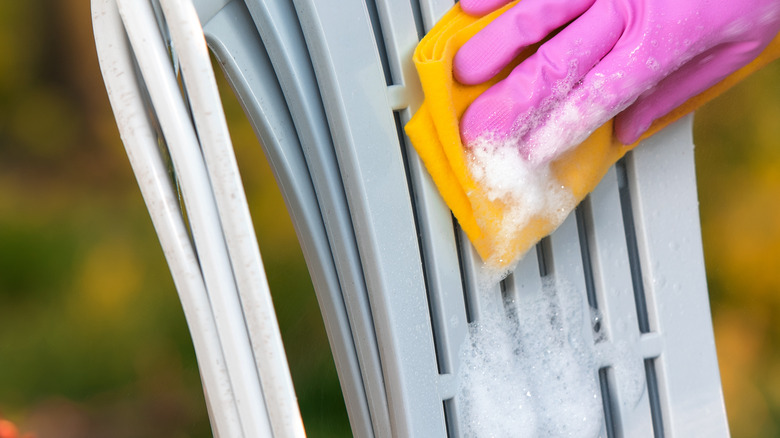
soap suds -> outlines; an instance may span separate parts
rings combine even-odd
[[[552,161],[588,138],[596,128],[608,121],[619,108],[611,108],[602,103],[610,100],[608,87],[604,87],[605,82],[619,80],[622,72],[596,80],[592,87],[584,87],[573,79],[577,64],[572,64],[570,76],[552,86],[553,94],[540,105],[517,118],[510,136],[488,132],[468,142],[466,150],[468,170],[479,188],[479,196],[485,196],[490,203],[501,206],[503,213],[497,223],[484,224],[498,234],[494,240],[494,252],[516,260],[487,260],[488,264],[495,266],[511,266],[522,254],[509,255],[516,251],[510,245],[516,244],[519,236],[532,222],[540,220],[559,225],[576,205],[576,199],[569,188],[562,184],[556,177],[551,166]],[[472,205],[478,206],[479,202],[472,199]],[[487,215],[492,220],[497,220],[491,215]]]
[[[546,283],[542,289],[521,299],[521,303],[507,303],[503,306],[487,306],[479,321],[470,324],[468,337],[461,350],[460,389],[457,396],[460,406],[462,432],[464,436],[477,438],[486,437],[558,437],[591,438],[599,436],[603,429],[603,417],[596,358],[594,354],[592,335],[583,327],[590,327],[591,316],[582,300],[582,295],[568,285]]]
[[[540,215],[553,220],[564,220],[566,207],[573,207],[570,191],[560,184],[554,176],[549,166],[536,166],[528,162],[518,149],[510,145],[488,141],[475,143],[470,150],[470,171],[475,180],[479,184],[490,201],[495,202],[499,201],[510,207],[507,226],[521,226],[534,216]]]
[[[604,331],[591,329],[600,322],[600,316],[584,302],[585,292],[563,283],[544,282],[540,290],[525,294],[515,302],[502,303],[495,296],[496,285],[522,254],[513,254],[513,245],[526,228],[541,220],[560,225],[578,202],[570,190],[557,179],[551,166],[553,160],[582,142],[595,130],[631,102],[614,103],[614,81],[625,82],[623,71],[608,75],[596,76],[595,82],[586,88],[568,78],[553,87],[554,95],[530,113],[518,118],[512,135],[508,138],[487,134],[469,143],[466,151],[469,171],[480,189],[478,194],[470,194],[473,205],[479,205],[479,196],[500,207],[503,213],[497,223],[487,223],[498,235],[494,242],[496,252],[516,260],[487,260],[479,276],[479,319],[469,325],[468,336],[460,351],[459,388],[457,396],[462,434],[467,437],[593,438],[605,435],[604,415],[599,382],[599,366],[610,363],[624,390],[623,405],[637,403],[646,390],[642,363],[636,351],[606,342]],[[657,69],[656,60],[647,60],[647,68]]]
[[[515,241],[518,234],[524,230],[533,220],[544,219],[552,223],[561,223],[576,204],[576,200],[569,189],[560,183],[555,177],[549,165],[537,166],[531,163],[522,155],[521,151],[510,143],[493,141],[486,138],[473,143],[468,151],[469,169],[473,178],[489,201],[500,205],[504,208],[499,223],[491,224],[497,231],[498,238],[494,242],[494,252],[498,254],[510,254],[514,251],[511,246]],[[516,260],[487,261],[492,265],[511,266]],[[518,259],[522,254],[515,254]]]

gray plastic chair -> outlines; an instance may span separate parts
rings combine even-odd
[[[468,323],[480,320],[485,302],[476,296],[480,261],[434,187],[402,129],[423,99],[410,57],[419,39],[453,4],[447,0],[362,0],[225,1],[195,0],[206,39],[257,132],[291,213],[318,297],[355,436],[461,436],[461,406],[457,403],[459,352],[468,335]],[[544,239],[493,292],[497,303],[506,297],[520,304],[542,291],[542,282],[573,287],[601,321],[583,319],[581,330],[591,335],[594,351],[621,351],[621,359],[645,371],[640,393],[615,370],[615,354],[603,354],[596,370],[601,395],[595,400],[604,416],[602,437],[714,437],[729,436],[716,359],[701,247],[690,116],[651,138],[615,166],[595,190],[551,237]],[[201,365],[211,356],[198,354]]]

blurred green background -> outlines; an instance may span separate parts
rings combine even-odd
[[[94,49],[88,0],[0,1],[0,414],[40,437],[207,437],[210,431],[191,341],[170,276],[121,144],[99,72]],[[703,237],[719,357],[732,434],[737,438],[780,436],[780,324],[774,323],[780,302],[780,65],[775,63],[699,111],[696,116],[695,133]],[[229,91],[224,100],[263,252],[269,279],[309,437],[349,436],[343,404],[311,284],[282,201],[255,137]]]

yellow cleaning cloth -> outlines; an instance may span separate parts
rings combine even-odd
[[[427,168],[440,193],[484,261],[493,268],[508,268],[543,237],[553,232],[566,216],[597,184],[611,166],[638,143],[623,145],[614,138],[612,120],[597,129],[588,139],[551,163],[551,172],[560,184],[571,191],[572,202],[563,214],[536,215],[518,225],[508,220],[512,208],[500,199],[491,198],[485,189],[478,183],[469,170],[467,161],[469,157],[461,143],[458,121],[472,101],[491,86],[508,75],[512,68],[533,52],[528,51],[488,83],[470,86],[461,84],[454,80],[452,73],[452,60],[458,49],[470,38],[494,19],[517,2],[517,0],[484,17],[469,16],[456,4],[423,39],[416,48],[414,59],[425,95],[424,102],[406,126],[406,132]],[[758,58],[708,90],[692,98],[671,113],[656,121],[642,138],[649,136],[718,95],[764,65],[780,56],[780,37],[776,37]]]

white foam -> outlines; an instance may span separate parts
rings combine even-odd
[[[608,81],[621,80],[623,72],[614,73],[609,78],[598,75],[592,86],[584,87],[577,81],[577,63],[571,62],[568,76],[551,87],[552,95],[527,113],[519,116],[513,125],[512,134],[508,137],[489,133],[469,142],[467,150],[469,171],[489,200],[505,206],[506,211],[502,219],[498,241],[510,245],[531,220],[545,217],[550,223],[559,224],[577,204],[570,190],[558,181],[551,170],[550,163],[589,137],[595,129],[610,119],[620,108],[610,108],[604,103],[613,100],[604,84]],[[509,254],[508,248],[495,248],[498,253]],[[512,264],[517,260],[503,261],[500,265]]]
[[[542,217],[554,223],[561,223],[576,204],[576,200],[569,189],[561,184],[554,176],[549,165],[538,166],[528,161],[512,143],[503,142],[495,142],[489,139],[484,139],[474,143],[469,151],[469,168],[472,175],[490,201],[502,203],[506,207],[500,223],[499,238],[496,243],[496,252],[502,254],[510,254],[510,247],[501,247],[502,244],[511,245],[515,238],[534,218]],[[505,267],[507,263],[498,263]]]
[[[488,133],[468,143],[467,154],[469,171],[489,200],[503,205],[506,211],[501,220],[498,241],[509,245],[516,241],[517,236],[534,218],[544,218],[554,224],[560,224],[576,205],[576,201],[570,189],[557,180],[550,166],[552,161],[587,139],[592,133],[628,104],[624,102],[615,108],[603,103],[615,100],[609,93],[612,87],[605,87],[606,82],[622,81],[624,72],[620,71],[606,77],[597,75],[592,86],[584,87],[575,80],[576,64],[572,63],[569,76],[551,87],[553,94],[537,107],[517,118],[511,135],[507,137]],[[510,247],[502,248],[498,242],[496,253],[508,254]],[[503,261],[499,265],[513,264],[516,260]]]
[[[545,283],[541,289],[505,306],[495,295],[496,286],[507,271],[486,265],[480,275],[480,320],[470,324],[468,338],[461,350],[458,401],[463,436],[471,437],[554,437],[595,438],[604,432],[601,395],[598,379],[598,368],[605,358],[603,348],[596,351],[594,344],[605,341],[603,333],[594,339],[590,326],[600,316],[591,313],[584,301],[585,293],[565,284]],[[568,78],[553,87],[553,95],[535,110],[518,118],[513,135],[509,139],[487,135],[468,144],[468,163],[471,174],[489,200],[504,205],[506,210],[500,225],[499,242],[512,243],[520,232],[535,218],[545,218],[552,223],[560,225],[577,203],[570,189],[557,180],[550,166],[551,161],[582,142],[595,130],[630,103],[626,101],[610,106],[603,102],[614,102],[615,86],[605,86],[612,80],[626,84],[623,71],[599,76],[588,90]],[[626,353],[625,358],[609,351],[615,372],[629,388],[625,403],[634,402],[645,390],[640,362],[634,360],[635,355]],[[501,248],[499,243],[495,251],[506,255],[509,248]]]
[[[568,285],[554,286],[548,282],[540,291],[521,298],[521,303],[508,303],[507,307],[486,305],[480,320],[470,325],[468,338],[461,350],[460,389],[457,397],[460,407],[462,434],[467,437],[559,437],[590,438],[599,436],[603,429],[603,416],[592,337],[589,332],[590,316],[580,294]],[[489,301],[484,290],[480,298]]]

